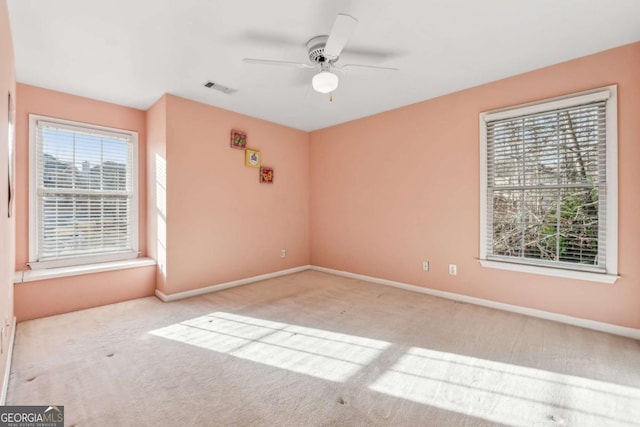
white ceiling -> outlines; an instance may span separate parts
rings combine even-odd
[[[275,0],[8,0],[15,49],[17,81],[146,110],[165,92],[307,131],[322,128],[640,40],[640,0]],[[333,101],[309,88],[314,71],[242,63],[244,57],[307,62],[306,42],[314,36],[328,33],[338,12],[351,14],[360,21],[339,62],[398,67],[400,71],[349,70],[342,73]],[[208,80],[239,90],[230,96],[202,87]]]

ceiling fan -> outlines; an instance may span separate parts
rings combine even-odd
[[[336,65],[336,63],[355,28],[358,22],[354,17],[342,13],[337,15],[332,28],[328,36],[324,35],[314,37],[307,42],[309,63],[305,63],[265,59],[243,58],[244,63],[295,67],[302,69],[319,68],[319,72],[315,74],[311,81],[313,89],[321,93],[330,93],[336,90],[339,80],[338,76],[333,70],[341,70],[351,68],[365,68],[383,70],[399,70],[396,68],[357,64]]]

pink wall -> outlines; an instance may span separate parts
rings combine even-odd
[[[150,266],[112,271],[31,282],[20,283],[15,285],[15,309],[17,320],[21,321],[84,309],[153,295],[155,290],[155,266]]]
[[[167,256],[165,293],[173,293],[309,264],[309,158],[307,133],[170,95],[166,95],[167,225],[166,252]],[[244,166],[244,151],[229,147],[231,128],[248,132],[248,147],[261,150],[264,165],[274,167],[274,184],[259,184],[257,169]],[[288,254],[284,260],[280,258],[280,248],[287,248]]]
[[[309,264],[415,284],[420,286],[640,329],[640,264],[634,259],[640,248],[639,197],[635,188],[640,179],[640,146],[636,143],[640,136],[640,42],[309,134],[167,94],[146,112],[25,85],[18,84],[17,139],[16,271],[25,269],[28,256],[28,113],[34,113],[139,131],[140,137],[140,244],[142,251],[157,259],[159,266],[26,283],[15,285],[15,311],[19,321],[153,294],[155,287],[169,294]],[[619,271],[623,279],[611,285],[486,269],[478,265],[479,225],[479,161],[478,114],[482,111],[612,84],[619,87],[619,144],[620,212]],[[258,170],[243,166],[243,152],[229,147],[230,128],[249,133],[249,146],[262,151],[264,164],[276,168],[274,185],[258,184]],[[11,283],[13,255],[10,242],[13,222],[0,219],[1,244],[8,245],[0,273],[0,294],[8,294],[3,314],[10,314],[12,286],[2,292],[2,280]],[[12,61],[2,61],[0,83],[10,88],[13,83]],[[11,40],[2,39],[2,56],[12,58]],[[458,264],[458,276],[447,275],[447,264]],[[431,272],[421,272],[422,259],[431,261]],[[288,257],[280,259],[280,249],[287,248]],[[0,19],[7,20],[5,4]],[[0,184],[0,199],[7,189]],[[5,163],[0,157],[0,176]]]
[[[18,84],[17,124],[16,177],[17,198],[16,203],[16,248],[15,271],[27,269],[29,237],[28,225],[29,213],[29,198],[28,179],[29,166],[28,114],[36,114],[135,131],[138,132],[139,168],[139,245],[142,257],[146,255],[146,150],[145,111],[138,110],[22,84]],[[99,273],[73,278],[61,278],[18,284],[15,288],[15,308],[18,321],[62,312],[151,295],[155,286],[155,269],[150,266],[138,269],[120,270],[117,275],[106,273]],[[111,281],[108,293],[102,292],[109,277]],[[146,273],[145,280],[140,280],[141,271]],[[57,311],[50,308],[58,307]]]
[[[0,327],[4,328],[5,319],[12,324],[14,315],[13,302],[14,298],[13,291],[13,268],[15,256],[14,243],[15,215],[8,219],[8,177],[8,108],[7,95],[9,91],[15,98],[16,90],[13,45],[8,16],[6,0],[0,0]],[[0,356],[0,380],[5,377],[7,366],[7,357],[8,333],[4,333],[2,346],[4,350]]]
[[[455,293],[640,329],[640,264],[637,258],[640,251],[640,197],[638,192],[640,148],[640,42],[593,55],[312,133],[310,137],[310,185],[311,263],[315,265],[398,281]],[[623,277],[613,285],[602,284],[482,268],[477,261],[479,252],[479,112],[608,85],[618,83],[619,162],[619,274]],[[447,267],[450,263],[458,265],[458,276],[448,276]],[[431,261],[431,272],[421,272],[422,259]]]

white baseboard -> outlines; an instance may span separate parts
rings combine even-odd
[[[309,269],[345,277],[369,282],[447,299],[525,315],[558,322],[593,330],[640,340],[640,329],[626,327],[539,310],[462,295],[384,279],[327,268],[309,265],[297,267],[211,286],[167,295],[156,289],[155,295],[164,302],[168,302],[244,285],[268,279],[304,271]]]
[[[165,294],[158,290],[155,291],[155,295],[164,302],[168,302],[205,294],[247,284],[295,273],[307,270],[312,267],[308,265],[283,270],[252,277],[219,284],[196,289],[187,291],[170,294]]]
[[[0,406],[4,406],[6,404],[6,400],[9,380],[11,368],[12,355],[15,337],[16,327],[16,319],[17,318],[13,317],[11,326],[10,331],[10,336],[8,342],[7,359],[2,386],[2,389],[0,397]]]
[[[313,270],[327,273],[397,288],[452,300],[520,314],[563,323],[571,325],[635,339],[640,340],[640,329],[636,329],[559,314],[508,304],[447,292],[422,287],[348,272],[315,266],[309,267]]]

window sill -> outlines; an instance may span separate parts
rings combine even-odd
[[[110,262],[90,264],[78,266],[61,267],[36,270],[25,270],[15,272],[14,279],[14,284],[57,278],[81,275],[95,273],[134,268],[156,265],[156,261],[150,258],[138,258],[136,259]]]
[[[550,276],[588,281],[612,284],[621,276],[615,275],[580,271],[561,269],[504,262],[485,260],[480,259],[480,263],[483,267],[536,274]]]
[[[120,261],[133,260],[138,258],[139,254],[137,251],[130,251],[128,252],[124,252],[101,254],[96,254],[84,256],[75,256],[50,260],[29,262],[27,264],[30,270],[52,269],[79,266],[96,265],[100,265],[104,263],[108,263]]]

